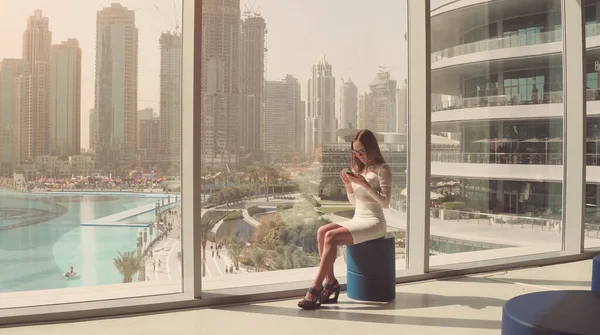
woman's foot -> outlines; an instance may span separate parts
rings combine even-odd
[[[336,278],[330,279],[329,278],[325,280],[321,296],[321,303],[326,304],[337,303],[341,287],[340,287],[339,283]]]
[[[305,310],[310,310],[318,308],[321,306],[321,302],[323,287],[312,286],[308,290],[303,300],[301,300],[298,304],[299,307]]]

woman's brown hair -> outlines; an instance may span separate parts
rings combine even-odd
[[[360,160],[358,156],[354,152],[354,145],[357,141],[361,143],[365,151],[368,163],[371,162],[376,165],[385,163],[385,160],[382,155],[379,147],[377,139],[374,133],[367,129],[361,129],[354,137],[351,144],[351,149],[353,150],[351,158],[351,165],[353,172],[357,173],[361,173],[365,171],[366,166]]]

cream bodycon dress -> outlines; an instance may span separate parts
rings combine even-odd
[[[354,193],[348,193],[348,199],[355,207],[355,212],[354,217],[350,220],[337,223],[348,229],[352,235],[354,244],[384,237],[386,233],[386,222],[383,209],[388,207],[390,202],[392,185],[392,176],[390,167],[386,163],[369,167],[366,172],[362,174],[371,186],[368,190],[361,186],[354,183],[352,185]]]

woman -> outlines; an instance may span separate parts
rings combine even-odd
[[[320,228],[317,233],[318,247],[321,260],[317,275],[303,300],[297,304],[301,309],[314,309],[325,303],[336,303],[340,292],[340,286],[334,275],[334,263],[337,256],[337,247],[341,245],[352,245],[384,237],[386,230],[386,224],[383,209],[389,206],[391,196],[392,180],[391,170],[384,160],[374,133],[366,129],[362,129],[354,137],[352,143],[351,165],[352,171],[341,171],[340,176],[345,185],[349,201],[355,206],[355,214],[353,219],[337,223],[328,224]]]

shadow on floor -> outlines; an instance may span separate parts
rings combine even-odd
[[[520,283],[532,285],[547,286],[576,286],[584,288],[591,288],[591,281],[577,281],[561,280],[539,279],[516,278],[500,274],[495,275],[491,275],[487,278],[481,277],[461,277],[445,279],[439,281],[456,281],[461,282],[482,283],[486,283],[497,284],[501,281],[507,282],[507,285],[509,281],[514,284]]]
[[[505,301],[500,299],[483,297],[451,296],[445,296],[432,294],[398,293],[395,300],[387,304],[371,303],[366,303],[355,301],[341,301],[337,304],[331,305],[323,305],[321,309],[310,311],[304,311],[300,309],[293,303],[288,307],[261,305],[253,305],[219,308],[223,310],[246,313],[267,314],[271,315],[335,320],[389,324],[417,325],[455,328],[492,329],[501,329],[501,321],[495,320],[466,319],[452,318],[410,316],[372,313],[379,311],[414,309],[448,306],[466,306],[477,309],[481,309],[488,306],[501,307]]]
[[[413,309],[452,306],[460,306],[469,307],[475,309],[482,309],[486,307],[503,307],[505,300],[495,298],[467,296],[447,296],[435,294],[428,294],[401,292],[397,292],[396,299],[388,304],[353,301],[341,301],[336,305],[324,305],[323,308],[334,308],[340,310],[390,310]]]

